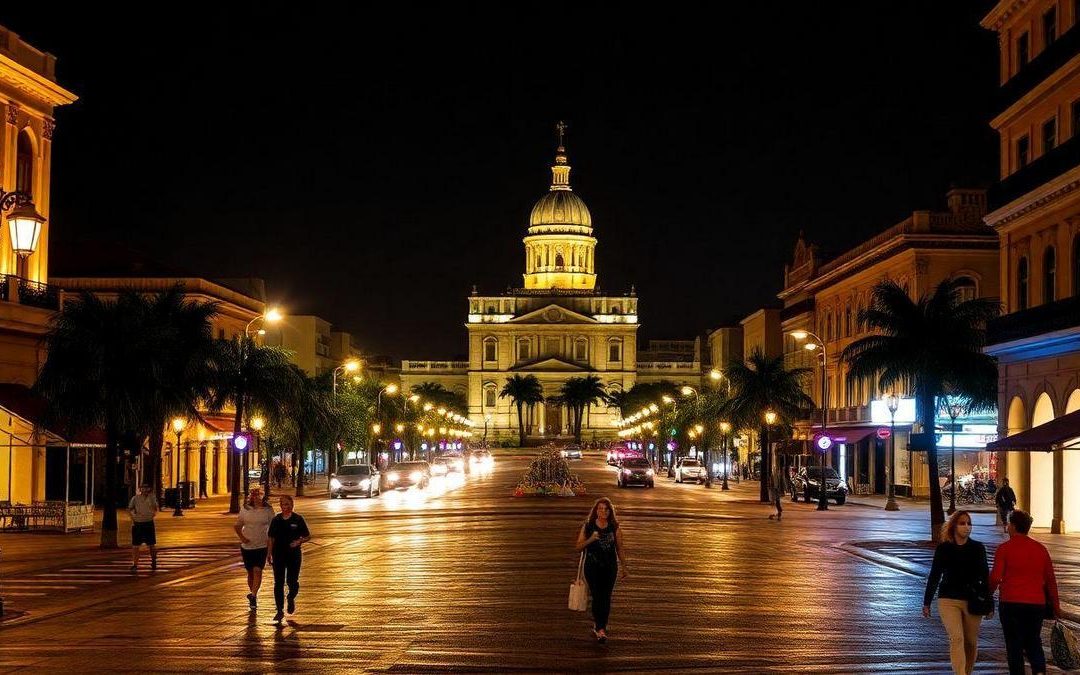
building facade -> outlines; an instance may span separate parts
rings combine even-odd
[[[986,191],[954,189],[946,194],[946,211],[915,211],[906,219],[853,248],[823,262],[817,249],[800,235],[791,264],[785,267],[784,288],[778,296],[785,304],[779,315],[779,333],[786,366],[809,368],[814,375],[806,380],[806,392],[814,401],[816,411],[812,416],[808,436],[821,432],[824,378],[826,386],[826,429],[835,442],[830,461],[858,493],[885,493],[885,444],[875,433],[890,420],[874,414],[872,402],[888,392],[879,392],[871,382],[847,383],[847,366],[839,359],[844,348],[868,333],[858,322],[859,313],[869,306],[873,287],[881,281],[894,280],[915,299],[932,292],[944,280],[959,280],[962,298],[999,297],[997,236],[981,221],[986,209]],[[926,464],[906,450],[911,420],[898,424],[894,473],[898,494],[928,495]],[[984,446],[991,438],[983,438],[977,453],[958,463],[958,473],[989,466],[991,459]],[[824,346],[825,362],[823,369],[821,349],[811,352],[790,333],[803,330],[816,334]]]
[[[1005,314],[990,325],[988,351],[999,363],[999,435],[1014,437],[1080,410],[1080,26],[1080,5],[1058,0],[1002,0],[983,18],[981,26],[998,34],[1000,75],[999,108],[991,123],[1000,138],[1000,181],[991,191],[991,209],[984,220],[1000,237],[1001,258],[999,272]],[[1080,451],[1067,449],[1069,444],[1064,436],[1033,446],[1003,438],[999,447],[1019,448],[999,454],[1022,507],[1032,513],[1036,526],[1049,527],[1058,534],[1080,527]],[[1080,437],[1080,424],[1064,430],[1065,436]]]
[[[46,471],[52,456],[60,456],[46,446],[63,441],[37,429],[30,389],[46,357],[42,342],[60,302],[55,288],[48,285],[48,249],[50,233],[51,156],[55,108],[75,101],[77,97],[55,82],[55,57],[20,40],[19,36],[0,25],[0,159],[0,192],[20,191],[30,196],[38,213],[45,217],[32,253],[17,256],[5,217],[0,213],[0,388],[0,477],[0,501],[28,503],[44,499],[55,472]]]
[[[405,389],[430,380],[467,396],[470,419],[490,437],[515,438],[518,432],[517,411],[511,399],[498,396],[507,379],[514,375],[535,375],[542,384],[544,397],[555,396],[568,378],[597,375],[608,392],[628,390],[638,381],[664,379],[700,387],[701,377],[700,345],[693,340],[656,343],[655,359],[642,363],[637,349],[638,299],[633,289],[623,294],[606,294],[598,288],[595,253],[597,245],[590,210],[571,188],[568,158],[560,137],[549,190],[532,208],[525,237],[523,286],[499,295],[474,293],[467,298],[468,361],[402,361],[401,380]],[[548,403],[535,410],[526,430],[530,437],[547,438],[569,434],[570,416],[558,404]],[[615,438],[617,411],[594,406],[583,423],[583,436],[586,440]]]

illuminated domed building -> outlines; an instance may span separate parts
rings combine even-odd
[[[533,206],[524,240],[525,256],[524,286],[499,295],[482,295],[475,291],[468,298],[467,328],[469,361],[403,361],[401,381],[406,389],[423,382],[435,382],[467,396],[470,416],[478,432],[486,426],[489,436],[506,438],[517,436],[517,412],[511,399],[498,396],[509,376],[534,374],[542,383],[545,397],[555,395],[566,379],[591,375],[599,377],[608,392],[630,389],[639,378],[636,338],[638,327],[638,299],[632,289],[622,294],[606,294],[598,288],[595,261],[596,242],[591,213],[583,200],[571,190],[570,166],[563,140],[564,124],[559,123],[559,138],[549,190]],[[547,403],[537,408],[526,425],[529,437],[549,437],[569,434],[569,414],[557,404]],[[615,412],[599,406],[590,410],[582,428],[584,439],[616,437]],[[685,383],[700,383],[700,364],[693,341],[687,341],[691,355],[685,363],[651,375]]]

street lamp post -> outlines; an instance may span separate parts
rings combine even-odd
[[[722,489],[724,491],[729,490],[728,477],[728,467],[729,463],[728,444],[729,435],[731,431],[731,423],[724,421],[720,421],[719,426],[722,436],[722,448],[724,468],[723,472]]]
[[[766,426],[766,438],[761,451],[761,477],[769,476],[766,484],[773,490],[776,480],[772,475],[773,465],[776,464],[775,457],[771,450],[771,438],[772,426],[776,424],[779,419],[778,413],[768,408],[763,415]],[[766,465],[764,452],[769,449],[770,461]]]
[[[41,230],[46,219],[37,212],[30,195],[21,191],[14,191],[6,192],[0,189],[0,212],[10,212],[7,217],[13,252],[18,256],[18,266],[15,277],[20,278],[26,276],[26,259],[36,251],[40,238]]]
[[[963,405],[958,401],[949,400],[947,411],[951,419],[950,430],[951,447],[950,460],[951,464],[950,471],[950,481],[951,485],[950,496],[950,505],[947,512],[949,516],[956,512],[956,481],[955,458],[955,422],[956,418],[963,414]]]
[[[894,392],[885,397],[887,407],[890,413],[890,439],[889,452],[886,464],[887,496],[887,500],[885,510],[890,511],[900,510],[895,499],[894,489],[895,453],[895,415],[899,406],[899,398]]]
[[[251,330],[253,325],[258,321],[262,321],[264,325],[268,323],[276,323],[282,320],[283,316],[279,309],[272,308],[250,320],[245,327],[245,337],[252,337]],[[265,329],[261,328],[257,331],[257,335],[265,335]]]
[[[349,359],[334,369],[332,377],[332,392],[336,401],[337,389],[337,377],[339,372],[344,372],[355,373],[361,366],[360,361],[356,359]]]
[[[492,419],[491,414],[486,414],[484,418],[484,427],[483,444],[486,448],[487,444],[488,426]]]
[[[793,338],[800,341],[810,337],[818,341],[805,343],[804,348],[811,351],[821,348],[822,378],[822,418],[821,431],[822,435],[827,434],[828,388],[828,378],[827,367],[828,361],[827,348],[824,340],[811,331],[797,330],[790,333]],[[817,511],[828,510],[826,491],[826,475],[825,477],[827,451],[822,451],[821,456]]]
[[[665,409],[661,407],[659,416],[660,422],[657,433],[657,440],[658,446],[662,446],[669,452],[668,469],[667,478],[674,478],[675,453],[674,448],[668,448],[669,442],[662,442],[662,438],[667,437],[667,429],[665,423]],[[664,395],[660,398],[663,404],[673,406],[673,416],[677,416],[677,402],[672,396]],[[658,452],[662,450],[658,447]]]
[[[181,463],[180,450],[181,435],[186,425],[186,421],[182,418],[178,417],[172,420],[172,428],[176,435],[176,442],[175,449],[177,460],[176,464],[175,491],[175,505],[173,515],[175,517],[183,516],[182,503],[182,498],[180,486]]]
[[[250,420],[250,427],[253,431],[254,449],[255,458],[261,463],[263,461],[262,456],[261,432],[265,425],[265,421],[262,417],[256,416]],[[265,471],[260,470],[260,481],[265,484],[264,495],[269,496],[269,487],[270,461],[269,456],[266,457]],[[249,448],[248,453],[252,452]]]

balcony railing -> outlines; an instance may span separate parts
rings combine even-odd
[[[1080,165],[1080,135],[1074,134],[1071,138],[1063,142],[991,187],[989,197],[991,209],[999,208],[1074,168]]]
[[[60,309],[60,296],[58,287],[48,285],[12,275],[0,275],[0,301],[12,302],[16,301],[20,304],[55,311]]]
[[[466,361],[404,361],[402,371],[442,371],[446,372],[453,371],[467,371],[470,363]]]

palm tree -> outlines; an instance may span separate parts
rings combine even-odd
[[[516,406],[517,411],[519,434],[519,443],[520,447],[525,447],[525,431],[523,410],[525,406],[535,404],[543,401],[542,386],[536,376],[531,374],[524,376],[516,374],[507,378],[505,383],[499,395],[500,398],[510,398]]]
[[[185,300],[182,287],[177,285],[167,291],[145,299],[144,313],[146,326],[158,344],[156,378],[158,384],[150,393],[146,402],[148,408],[147,427],[144,431],[148,439],[150,460],[144,468],[144,481],[152,480],[159,500],[162,493],[161,456],[165,427],[171,417],[199,418],[199,404],[209,399],[213,373],[214,343],[212,333],[211,320],[217,313],[217,303],[194,302]]]
[[[592,375],[581,377],[576,377],[566,380],[560,388],[560,396],[571,413],[574,438],[576,443],[581,443],[581,431],[586,409],[594,405],[602,403],[607,400],[604,386],[599,377]]]
[[[930,293],[915,301],[896,282],[886,281],[874,286],[871,304],[858,315],[859,324],[878,333],[860,339],[845,348],[840,357],[849,364],[848,382],[877,379],[879,390],[906,387],[916,398],[916,416],[920,424],[927,455],[930,489],[931,531],[934,541],[938,541],[944,519],[934,425],[937,398],[947,394],[962,396],[977,408],[991,408],[996,404],[997,370],[995,360],[983,353],[986,323],[999,314],[998,300],[985,298],[962,301],[957,293],[957,281],[944,281]]]
[[[722,413],[734,424],[757,429],[761,451],[760,498],[762,502],[769,502],[770,468],[769,428],[764,419],[765,413],[770,410],[776,413],[781,423],[789,424],[803,416],[802,412],[812,407],[812,400],[804,393],[803,382],[813,372],[807,368],[786,369],[783,356],[769,357],[757,347],[745,362],[731,364],[726,373],[732,388],[732,395]]]
[[[88,428],[101,427],[105,433],[104,511],[100,544],[102,548],[117,548],[118,469],[122,444],[134,451],[141,445],[140,433],[147,428],[148,401],[160,384],[157,374],[157,360],[160,356],[159,344],[146,328],[144,299],[132,292],[124,292],[114,301],[101,299],[84,291],[75,299],[66,301],[47,338],[48,356],[35,384],[35,390],[47,401],[43,422],[69,435]]]
[[[249,406],[268,414],[278,410],[285,410],[293,400],[293,392],[296,386],[296,377],[289,360],[287,351],[277,347],[257,345],[250,337],[239,336],[231,340],[216,340],[213,394],[210,401],[211,408],[217,411],[230,404],[235,408],[233,438],[241,433]],[[230,513],[238,513],[240,504],[240,455],[230,447],[229,458],[231,473],[231,488]],[[291,414],[300,412],[292,408]]]

